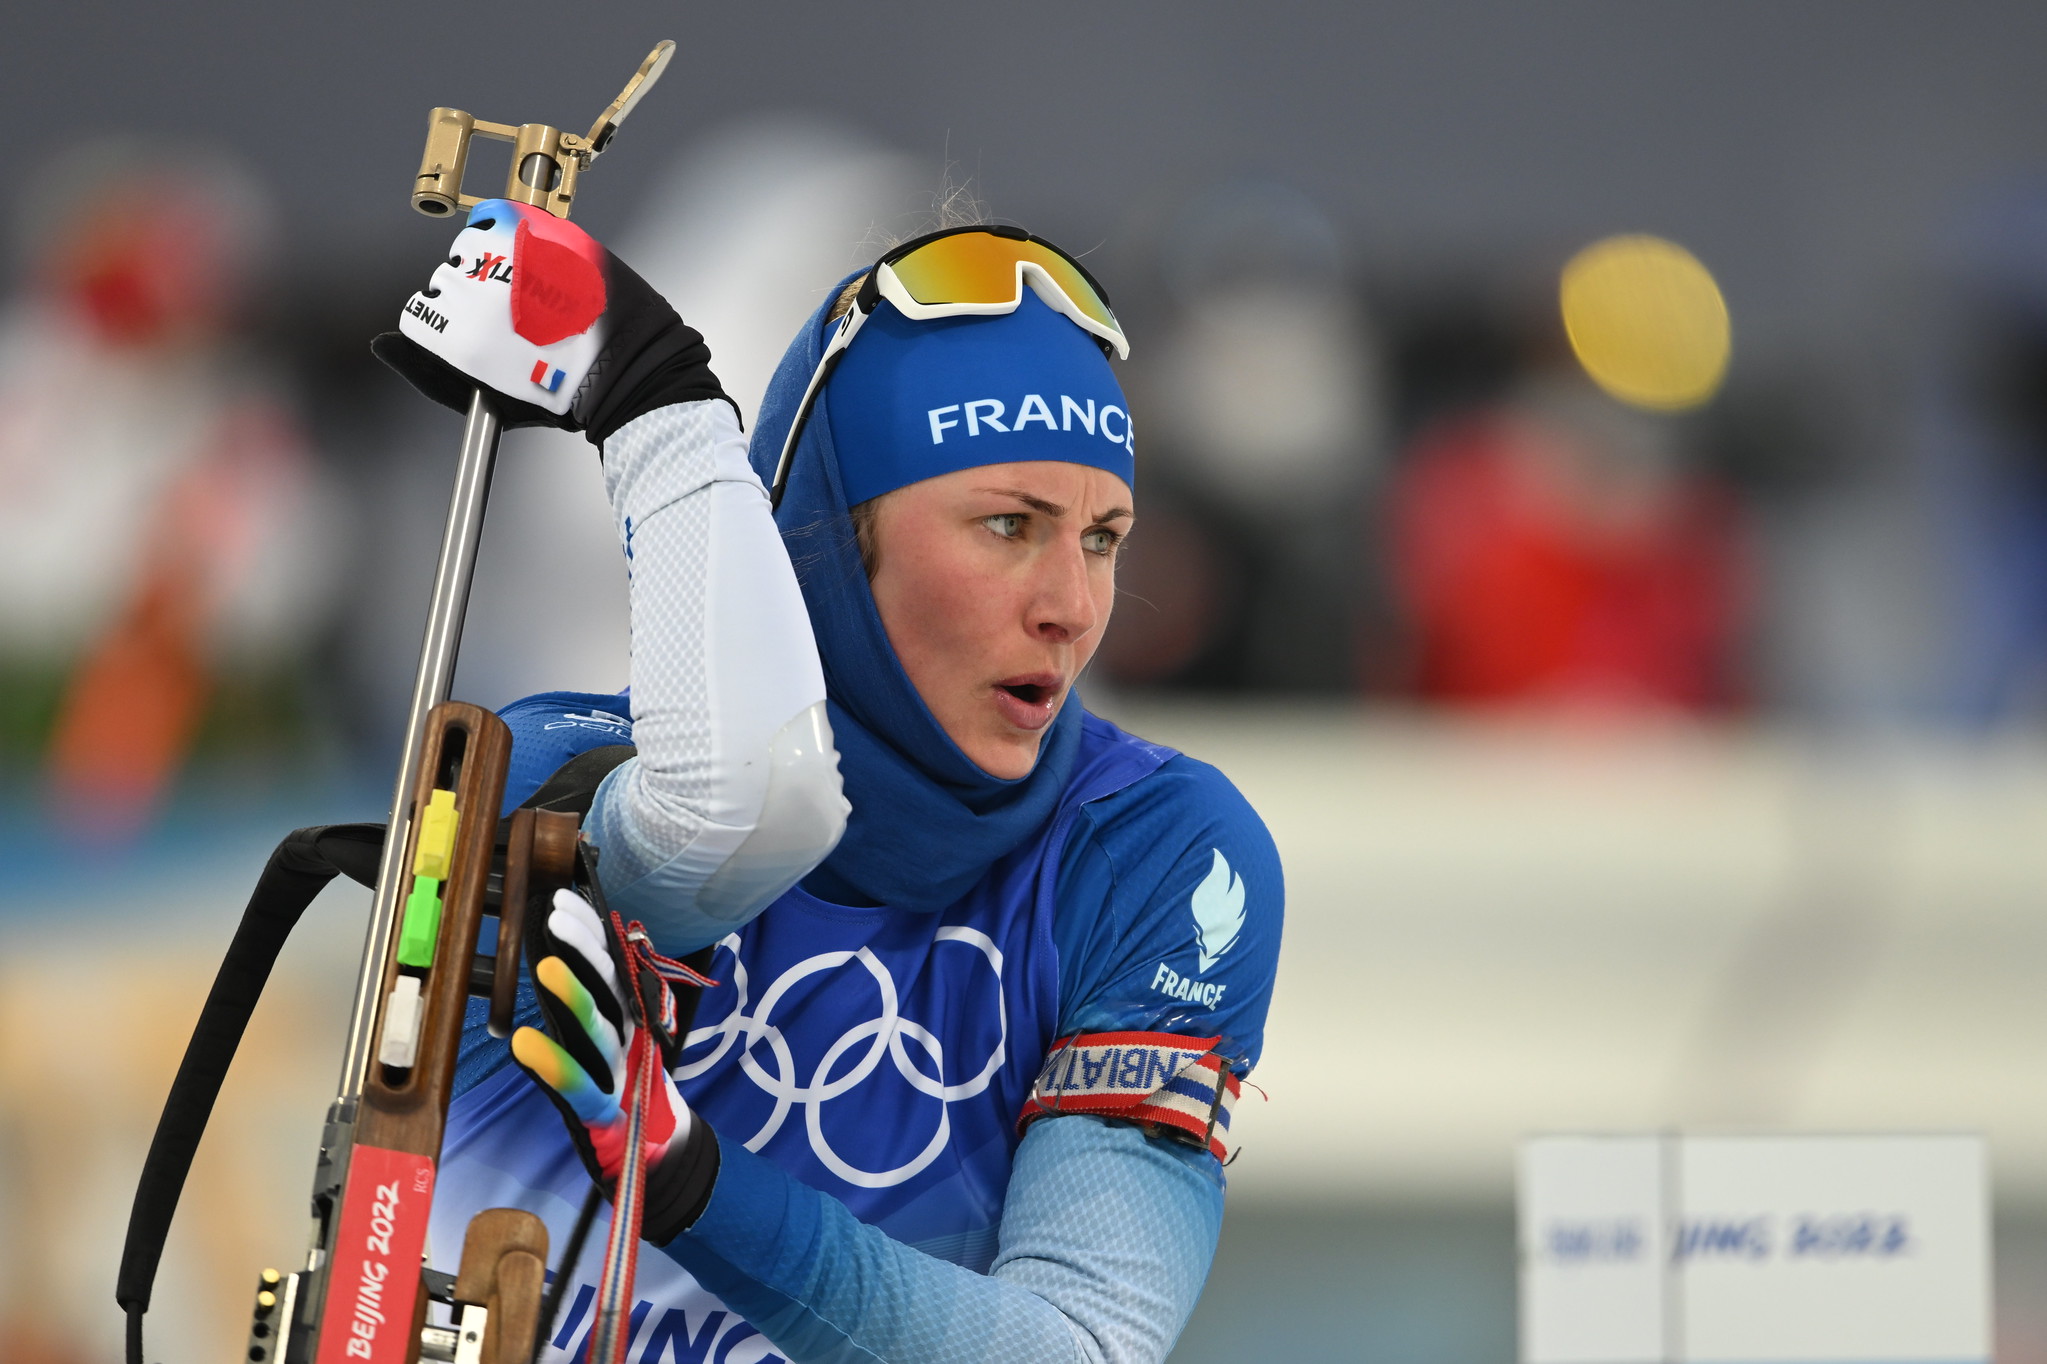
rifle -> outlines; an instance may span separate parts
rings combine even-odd
[[[422,1357],[468,1364],[522,1364],[536,1356],[602,1195],[593,1187],[543,1303],[549,1234],[533,1212],[492,1208],[471,1219],[456,1274],[419,1268],[468,997],[487,996],[492,1034],[509,1035],[527,920],[561,886],[595,887],[595,853],[578,831],[596,778],[630,751],[619,747],[574,761],[523,808],[499,819],[512,737],[503,721],[478,706],[448,700],[502,424],[488,393],[478,388],[469,405],[387,825],[320,826],[289,834],[268,861],[213,985],[170,1091],[138,1183],[115,1294],[127,1317],[128,1364],[143,1364],[142,1324],[177,1200],[227,1068],[287,934],[319,890],[340,873],[375,888],[336,1096],[328,1109],[313,1181],[311,1246],[303,1270],[265,1270],[257,1288],[245,1358],[251,1364],[416,1364]],[[665,69],[676,45],[663,40],[586,134],[485,122],[454,108],[434,108],[411,203],[428,216],[447,216],[482,201],[461,191],[473,138],[514,144],[504,197],[567,217],[582,173]],[[483,918],[499,918],[495,955],[476,951]],[[430,1300],[450,1306],[454,1328],[425,1325]]]

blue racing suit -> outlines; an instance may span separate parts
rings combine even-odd
[[[720,941],[676,1080],[717,1134],[722,1163],[708,1207],[690,1229],[641,1263],[630,1358],[646,1364],[772,1360],[1159,1360],[1196,1302],[1220,1231],[1224,1176],[1211,1153],[1113,1121],[1071,1115],[1036,1122],[1019,1141],[1017,1116],[1054,1042],[1079,1033],[1140,1031],[1215,1037],[1239,1074],[1256,1064],[1276,962],[1283,898],[1279,860],[1263,822],[1216,769],[1087,716],[1066,793],[1040,834],[998,861],[964,898],[938,914],[828,904],[798,885]],[[554,1109],[483,1028],[480,1011],[471,1017],[437,1190],[431,1244],[436,1263],[453,1262],[467,1218],[486,1206],[519,1205],[541,1212],[559,1247],[588,1180]],[[625,697],[553,693],[512,705],[516,805],[559,760],[630,735]],[[577,1267],[545,1358],[572,1359],[588,1337],[600,1244]],[[522,1022],[538,1014],[525,991]]]

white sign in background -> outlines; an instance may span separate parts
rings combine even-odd
[[[1519,1156],[1522,1364],[1981,1364],[1990,1358],[1990,1236],[1985,1149],[1979,1136],[1953,1135],[1691,1137],[1665,1136],[1545,1136],[1524,1141]]]

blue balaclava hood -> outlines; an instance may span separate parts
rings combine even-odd
[[[1027,291],[1021,308],[1010,314],[911,323],[884,301],[867,321],[819,396],[798,440],[777,520],[796,570],[823,663],[830,717],[852,812],[845,837],[804,885],[823,898],[934,912],[952,904],[1051,817],[1072,771],[1080,737],[1081,705],[1072,693],[1046,731],[1033,772],[1016,781],[993,777],[974,764],[945,733],[914,688],[890,646],[871,593],[848,515],[849,506],[926,477],[987,463],[1050,459],[1091,464],[1132,482],[1128,411],[1107,361],[1091,337]],[[769,383],[749,446],[753,468],[768,483],[797,407],[836,324],[827,315],[845,280],[799,331]]]

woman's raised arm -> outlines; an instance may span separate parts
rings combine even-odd
[[[847,811],[824,707],[824,682],[801,595],[730,404],[713,399],[659,408],[628,423],[604,443],[605,478],[628,561],[631,586],[631,708],[638,756],[605,779],[585,827],[603,852],[603,885],[615,909],[647,924],[664,952],[683,953],[723,937],[785,891],[828,854],[843,830]]]

